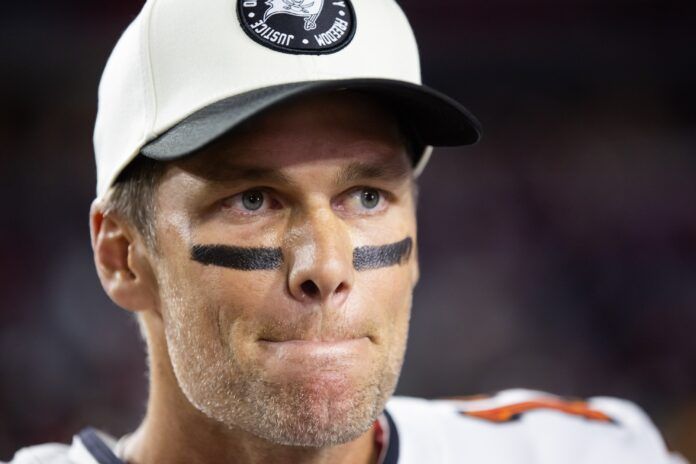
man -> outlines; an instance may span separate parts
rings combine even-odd
[[[96,268],[104,289],[115,303],[137,315],[149,353],[150,391],[147,413],[138,429],[117,441],[89,428],[77,434],[72,445],[42,445],[17,452],[14,463],[451,463],[675,463],[647,418],[634,406],[616,399],[566,400],[538,392],[515,390],[476,400],[434,401],[392,397],[404,356],[413,288],[418,280],[415,179],[427,162],[432,145],[465,145],[478,141],[479,125],[463,106],[420,84],[418,54],[410,26],[393,0],[316,1],[150,0],[115,47],[102,79],[95,135],[98,184],[90,222]]]

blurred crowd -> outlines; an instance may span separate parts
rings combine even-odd
[[[415,296],[410,343],[398,394],[434,397],[481,393],[513,387],[535,388],[573,396],[614,395],[636,401],[651,414],[672,447],[696,462],[696,150],[696,35],[693,31],[694,5],[678,1],[620,1],[402,0],[420,42],[425,82],[460,100],[483,120],[485,139],[474,148],[438,150],[420,180],[419,243],[422,277]],[[145,410],[147,379],[143,347],[133,318],[113,305],[103,293],[93,269],[87,219],[95,187],[91,132],[96,109],[96,88],[105,60],[123,28],[138,12],[142,2],[130,0],[103,4],[78,0],[52,1],[7,4],[0,20],[0,209],[0,439],[0,461],[9,459],[18,447],[45,441],[69,441],[72,434],[88,424],[118,435],[134,429]]]

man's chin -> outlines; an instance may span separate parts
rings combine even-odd
[[[376,418],[382,412],[386,399],[382,397],[380,389],[374,386],[355,389],[347,388],[344,383],[333,383],[323,381],[319,384],[287,384],[280,390],[267,395],[252,395],[251,407],[255,409],[250,421],[246,424],[250,432],[268,441],[282,445],[320,448],[342,444],[356,439],[368,431]]]

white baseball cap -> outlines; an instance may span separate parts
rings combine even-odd
[[[417,173],[424,167],[433,146],[455,146],[475,143],[480,138],[480,125],[474,116],[456,101],[421,84],[420,64],[416,41],[407,19],[394,0],[148,0],[140,13],[122,35],[106,65],[99,88],[99,105],[94,136],[97,171],[97,197],[103,197],[125,167],[138,155],[160,160],[173,160],[196,152],[255,115],[290,99],[314,93],[350,89],[370,94],[384,100],[410,128],[423,152],[415,161]]]

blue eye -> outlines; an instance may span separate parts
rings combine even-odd
[[[242,194],[242,203],[245,209],[252,211],[257,211],[263,206],[264,202],[264,195],[262,191],[256,190],[250,190]]]
[[[380,202],[381,196],[379,191],[375,189],[369,189],[367,188],[362,190],[360,195],[361,201],[362,206],[368,209],[373,209],[377,207]]]

